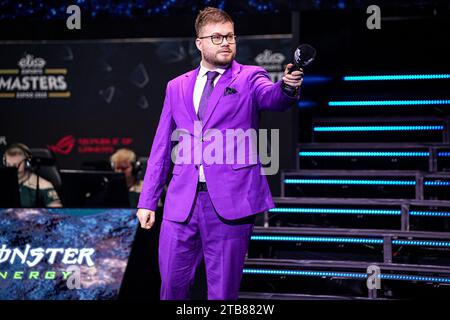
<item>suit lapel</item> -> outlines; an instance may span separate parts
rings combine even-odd
[[[183,90],[183,98],[185,103],[184,104],[193,122],[195,121],[199,121],[198,117],[195,111],[195,108],[193,102],[193,96],[196,79],[199,71],[200,67],[197,67],[197,68],[186,74],[185,78],[183,80],[184,82],[182,86]]]
[[[203,128],[205,128],[208,121],[215,109],[220,99],[224,94],[226,88],[230,86],[236,78],[240,70],[240,66],[237,62],[233,61],[231,66],[224,73],[219,79],[209,99],[203,122]]]

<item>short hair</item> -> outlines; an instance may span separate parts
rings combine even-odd
[[[233,24],[235,24],[234,23],[231,17],[224,11],[220,9],[212,7],[207,7],[205,8],[199,12],[196,18],[195,25],[196,36],[198,37],[199,35],[200,29],[204,27],[206,25],[212,23],[224,23],[229,22]]]
[[[120,161],[127,160],[131,162],[132,163],[136,163],[137,159],[136,153],[131,150],[132,149],[125,148],[121,148],[117,150],[116,151],[115,153],[111,155],[110,160],[110,161],[116,163],[114,162]]]
[[[16,142],[7,146],[7,147],[4,153],[5,153],[5,155],[11,156],[22,155],[28,158],[31,158],[32,154],[31,155],[31,151],[28,146],[22,143]]]

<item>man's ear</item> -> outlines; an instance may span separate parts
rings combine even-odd
[[[196,38],[196,39],[195,43],[198,50],[201,51],[202,49],[202,43],[201,39]]]

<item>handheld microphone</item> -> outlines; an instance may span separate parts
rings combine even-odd
[[[312,63],[316,56],[316,52],[315,48],[310,45],[306,44],[300,44],[296,49],[294,53],[294,66],[289,69],[288,72],[289,74],[302,68]],[[282,87],[289,95],[294,95],[296,88],[286,85],[283,81]]]

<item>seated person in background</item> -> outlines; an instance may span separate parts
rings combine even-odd
[[[31,158],[32,158],[30,149],[25,145],[21,143],[13,143],[6,148],[3,158],[3,164],[8,167],[16,167],[18,171],[18,178],[21,203],[21,207],[62,207],[62,205],[58,195],[52,183],[39,176],[32,172]],[[39,194],[36,202],[37,189],[37,185],[39,182]]]
[[[131,150],[127,148],[123,148],[116,150],[116,151],[110,158],[111,166],[115,172],[123,172],[125,176],[126,182],[129,192],[130,207],[136,208],[142,188],[143,181],[138,179],[139,165],[136,154]]]

